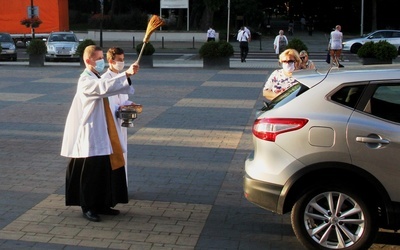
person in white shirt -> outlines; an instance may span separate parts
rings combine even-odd
[[[66,120],[61,151],[61,156],[70,158],[66,173],[66,185],[65,205],[70,206],[81,206],[84,218],[90,221],[97,222],[101,220],[98,214],[115,215],[119,214],[119,210],[111,209],[118,203],[129,203],[126,181],[125,165],[122,148],[115,126],[116,119],[109,107],[108,97],[120,94],[133,94],[130,77],[138,71],[138,65],[134,63],[125,71],[110,79],[101,79],[100,73],[104,68],[103,50],[99,47],[94,45],[89,45],[84,50],[83,59],[86,67],[80,76],[75,94]]]
[[[284,34],[284,31],[282,30],[280,30],[278,35],[275,37],[273,45],[274,47],[275,55],[276,53],[279,59],[279,55],[285,50],[288,43],[288,39],[287,38]]]
[[[215,41],[215,31],[212,26],[210,26],[207,32],[207,39],[208,43],[210,41]]]
[[[251,40],[251,33],[250,29],[248,29],[245,25],[244,28],[245,31],[248,35],[248,42],[252,41]]]
[[[117,47],[113,47],[108,50],[106,55],[109,67],[106,72],[102,75],[102,79],[111,79],[118,75],[124,68],[125,64],[124,63],[124,53],[123,49]],[[126,174],[127,184],[128,186],[128,179],[127,170],[128,166],[127,155],[127,142],[128,138],[127,133],[127,128],[120,125],[123,123],[122,119],[118,118],[116,120],[116,127],[121,144],[125,161],[125,170]],[[126,105],[130,105],[135,104],[129,100],[129,94],[118,94],[108,97],[111,110],[115,113],[117,112],[120,106]]]
[[[244,27],[240,27],[242,28],[238,31],[237,38],[238,42],[239,40],[239,44],[241,56],[241,62],[246,62],[247,54],[248,56],[249,47],[248,43],[250,38],[248,34],[245,30]]]
[[[341,27],[340,25],[336,25],[335,30],[331,32],[330,36],[330,40],[328,45],[328,49],[330,52],[331,60],[331,64],[336,66],[339,67],[345,67],[339,63],[339,60],[341,55],[342,49],[342,45],[343,35],[341,31]]]

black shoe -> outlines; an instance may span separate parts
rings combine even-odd
[[[339,68],[343,68],[345,66],[339,63],[339,67],[338,65]]]
[[[98,214],[109,215],[119,215],[120,213],[120,211],[116,209],[111,209],[113,208],[105,207],[107,208],[103,208],[98,210],[97,211]]]
[[[93,211],[91,210],[87,210],[89,211],[83,212],[83,217],[90,221],[97,222],[99,222],[101,220],[99,216]]]

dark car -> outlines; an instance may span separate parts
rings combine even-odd
[[[5,60],[9,60],[16,61],[17,59],[17,53],[16,46],[14,41],[9,33],[0,33],[0,41],[2,49],[0,56],[0,59]]]

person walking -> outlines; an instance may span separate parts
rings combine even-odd
[[[248,34],[245,30],[242,26],[238,33],[237,38],[240,44],[239,43],[241,58],[241,62],[246,62],[247,54],[248,56],[249,46],[249,40],[250,38]]]
[[[216,33],[212,26],[210,26],[207,32],[207,42],[211,41],[215,41],[215,37]]]
[[[274,50],[278,57],[279,59],[279,55],[285,50],[288,43],[288,39],[287,38],[284,34],[284,31],[282,30],[280,30],[278,35],[275,37],[273,45],[274,46]]]
[[[343,67],[345,67],[339,63],[339,62],[342,50],[342,46],[343,34],[341,31],[341,26],[336,24],[335,29],[335,30],[331,32],[328,47],[329,52],[330,50],[330,55],[331,59],[330,62],[332,66]]]
[[[76,93],[73,99],[66,121],[61,150],[61,156],[70,158],[66,173],[66,186],[65,205],[70,206],[81,206],[83,217],[90,221],[97,222],[101,221],[99,214],[118,215],[120,210],[112,209],[117,203],[128,203],[128,192],[126,182],[125,164],[122,146],[117,134],[115,116],[110,109],[108,97],[118,94],[130,94],[134,93],[130,77],[137,73],[139,66],[135,64],[130,65],[129,69],[117,75],[111,79],[101,79],[100,72],[102,72],[105,66],[102,48],[92,45],[85,47],[83,58],[86,67],[79,77]]]
[[[116,47],[112,47],[107,51],[106,55],[107,61],[109,66],[107,70],[101,77],[103,79],[111,79],[115,77],[123,70],[125,65],[124,60],[124,52],[122,48]],[[123,120],[117,117],[116,121],[116,127],[123,151],[123,154],[125,162],[125,166],[124,167],[126,175],[127,185],[128,187],[128,177],[127,172],[128,168],[127,153],[128,148],[127,145],[128,138],[127,133],[127,128],[122,126]],[[120,106],[131,105],[136,104],[129,100],[129,95],[120,93],[112,96],[108,97],[110,108],[113,112],[111,113],[115,113],[119,110]]]
[[[294,34],[294,23],[293,19],[290,19],[289,22],[288,27],[288,31],[289,35],[293,36]]]
[[[307,21],[307,28],[309,36],[313,36],[312,35],[314,28],[314,21],[312,17],[310,15]]]

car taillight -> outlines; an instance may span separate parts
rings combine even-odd
[[[253,125],[253,130],[252,128],[253,133],[256,137],[260,139],[274,142],[277,135],[287,132],[297,130],[303,127],[308,121],[307,119],[295,118],[263,118],[259,119],[256,119]]]

